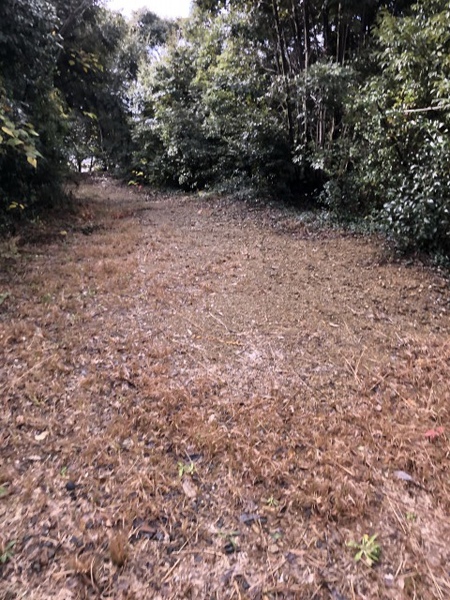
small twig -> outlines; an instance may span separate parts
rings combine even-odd
[[[440,600],[444,600],[444,596],[442,592],[442,590],[435,577],[427,561],[427,567],[431,578],[435,587],[436,592]]]
[[[53,356],[47,357],[43,359],[28,369],[21,375],[13,380],[10,384],[3,387],[1,391],[4,393],[8,392],[14,388],[17,384],[34,371],[38,369],[43,366],[46,362],[50,361]]]
[[[338,467],[351,476],[351,477],[356,478],[356,475],[351,471],[342,465],[335,461],[331,461],[327,463],[330,465]]]
[[[233,583],[238,599],[239,597],[239,600],[242,600],[242,598],[237,581],[235,579]],[[233,595],[234,597],[234,594]]]
[[[358,376],[359,365],[360,366],[363,356],[366,350],[365,346],[356,364],[355,371],[354,375],[356,380]]]
[[[91,561],[90,568],[90,576],[91,582],[94,588],[96,587],[94,573],[94,565],[95,559],[94,557]]]
[[[286,563],[287,560],[284,556],[277,565],[271,569],[270,573],[267,575],[273,577],[276,572]]]
[[[226,324],[220,319],[214,315],[209,311],[208,310],[208,315],[220,324],[225,328],[227,332],[232,333],[232,329],[231,331]]]
[[[397,520],[399,524],[405,535],[408,533],[404,525],[403,520],[398,514],[396,509],[393,504],[390,498],[386,494],[386,497]]]
[[[199,554],[212,556],[216,557],[218,556],[223,557],[223,552],[220,552],[208,550],[203,550],[196,549],[198,550],[180,550],[179,553],[183,552],[183,556],[190,555],[194,555]]]
[[[180,557],[169,570],[163,578],[161,582],[162,583],[166,583],[168,579],[173,572],[178,566],[180,563],[182,559],[182,557]],[[177,554],[180,554],[187,545],[190,540],[187,540],[180,549],[181,550],[178,550]]]
[[[263,585],[265,581],[266,581],[270,578],[274,578],[273,577],[278,570],[286,563],[287,560],[284,556],[279,563],[274,567],[269,570],[260,581],[252,586],[248,591],[251,592],[257,589],[258,587]]]
[[[161,582],[162,584],[166,583],[170,576],[180,563],[182,559],[180,557],[169,570],[164,577]]]

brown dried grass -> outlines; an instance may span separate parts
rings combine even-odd
[[[422,266],[382,261],[375,242],[305,227],[295,215],[267,209],[249,213],[237,203],[186,197],[150,197],[103,179],[81,185],[73,212],[28,228],[15,242],[16,254],[3,252],[0,291],[11,294],[0,307],[0,365],[2,450],[0,460],[1,555],[9,541],[16,541],[11,556],[0,567],[0,598],[333,598],[450,598],[449,357],[448,283]],[[365,533],[378,535],[383,557],[373,569],[355,561],[346,541],[360,540]],[[413,481],[397,479],[396,471],[405,471]]]

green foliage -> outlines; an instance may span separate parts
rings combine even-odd
[[[142,45],[145,51],[151,51],[152,49],[160,47],[167,43],[168,40],[176,28],[174,23],[163,19],[159,17],[154,13],[144,8],[134,13],[132,21],[133,32],[137,38],[137,42]]]
[[[177,465],[179,478],[182,479],[184,475],[193,475],[195,472],[195,466],[194,462],[184,463],[180,461]]]
[[[4,548],[0,548],[0,564],[4,564],[10,561],[13,556],[13,552],[16,542],[17,541],[9,541],[5,546]]]
[[[438,0],[431,2],[420,1],[408,16],[395,17],[385,11],[377,29],[377,46],[373,55],[379,70],[362,84],[348,114],[349,135],[343,157],[347,164],[344,170],[335,169],[326,190],[330,205],[339,211],[346,202],[350,210],[368,213],[375,210],[379,219],[401,248],[408,250],[420,250],[450,256],[450,148],[448,135],[450,122],[449,84],[450,78],[450,41],[448,34],[450,23],[450,9],[447,2]]]
[[[267,194],[279,199],[314,196],[340,218],[372,216],[403,249],[431,252],[450,259],[450,37],[450,5],[444,0],[359,1],[339,2],[276,0],[262,4],[249,0],[195,0],[192,18],[183,23],[165,21],[145,9],[135,13],[131,22],[106,10],[98,0],[3,0],[0,4],[0,214],[21,216],[34,206],[42,206],[57,194],[60,178],[68,164],[80,170],[85,166],[127,172],[130,185],[155,184],[233,192],[240,195]]]
[[[135,157],[136,170],[144,171],[149,182],[177,185],[189,189],[212,187],[230,188],[247,184],[259,189],[270,188],[281,174],[289,175],[290,151],[286,136],[277,114],[270,110],[270,98],[267,92],[268,83],[256,50],[247,35],[241,15],[230,13],[212,19],[193,21],[184,31],[183,37],[173,41],[161,59],[141,71],[142,95],[142,117],[135,130],[135,139],[138,150]]]
[[[46,171],[53,170],[52,180],[60,157],[59,153],[47,152],[47,147],[56,147],[57,133],[53,128],[55,103],[53,95],[53,66],[59,49],[60,41],[56,33],[58,21],[54,8],[51,3],[44,0],[6,0],[0,4],[0,189],[0,216],[9,210],[15,212],[22,206],[32,205],[38,199],[38,190],[45,186]]]
[[[37,150],[36,143],[36,139],[39,135],[30,123],[24,123],[22,128],[8,118],[5,108],[0,108],[0,154],[5,154],[10,147],[20,154],[23,154],[29,164],[37,169],[37,157],[42,158],[42,154]],[[6,101],[4,101],[3,107],[7,107]]]
[[[128,90],[137,73],[137,44],[130,38],[128,26],[123,18],[101,8],[96,0],[87,0],[81,3],[77,0],[3,0],[0,4],[0,222],[42,207],[63,196],[60,185],[69,160],[79,168],[85,158],[96,160],[105,168],[113,168],[127,163],[131,154],[130,113]]]
[[[348,149],[347,126],[344,121],[350,89],[354,89],[359,75],[345,62],[362,52],[377,14],[377,9],[372,1],[346,3],[343,10],[340,3],[325,3],[313,0],[300,3],[289,0],[277,0],[263,5],[241,0],[223,2],[196,0],[193,17],[168,47],[161,57],[141,69],[140,84],[141,117],[135,129],[136,152],[134,158],[135,170],[145,172],[147,182],[177,185],[187,188],[213,188],[226,191],[248,188],[282,198],[305,195],[322,185],[326,179],[345,172],[349,162],[344,156]],[[329,195],[345,194],[338,182]]]
[[[360,542],[351,541],[347,542],[347,546],[351,548],[357,549],[357,551],[354,558],[356,562],[363,561],[366,565],[370,567],[379,562],[381,554],[381,548],[377,542],[376,543],[377,536],[376,534],[370,537],[368,534],[364,534]]]
[[[407,250],[424,250],[450,257],[450,147],[448,131],[433,130],[428,122],[423,133],[427,135],[427,144],[421,143],[417,149],[417,153],[408,169],[403,170],[403,178],[399,181],[396,177],[395,188],[388,190],[387,201],[383,207],[382,218],[387,228],[393,235],[399,246]]]
[[[131,149],[131,140],[129,120],[130,113],[128,90],[135,77],[137,70],[137,46],[129,39],[129,27],[123,17],[100,8],[93,3],[85,14],[82,21],[74,20],[66,27],[63,48],[58,57],[58,70],[55,82],[64,97],[67,107],[69,126],[65,140],[69,160],[79,171],[86,160],[104,169],[113,169],[127,164]],[[71,19],[67,15],[67,5],[61,5],[59,9],[62,19]]]

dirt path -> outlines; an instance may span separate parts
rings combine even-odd
[[[37,224],[0,248],[0,327],[1,443],[0,466],[0,599],[159,598],[439,599],[450,598],[450,311],[448,283],[423,267],[387,261],[376,242],[315,228],[290,211],[249,210],[236,203],[179,196],[150,196],[104,180],[81,185],[74,213],[48,225]],[[353,560],[357,551],[348,542],[360,543],[365,534],[378,537],[366,550],[375,560],[373,566]]]

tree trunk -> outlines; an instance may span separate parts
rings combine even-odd
[[[282,71],[283,82],[286,98],[286,111],[289,139],[292,148],[295,139],[294,128],[294,122],[291,103],[289,77],[289,63],[286,50],[286,46],[280,20],[278,6],[278,0],[272,0],[272,7],[277,43],[277,49],[280,58],[279,61]]]
[[[310,39],[310,21],[309,12],[306,0],[303,0],[303,17],[304,39],[304,64],[305,72],[307,73],[309,68],[310,60],[310,52],[311,48]]]

